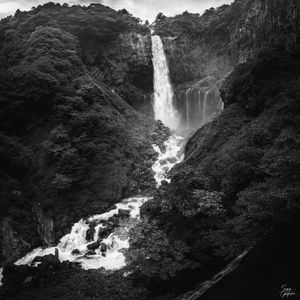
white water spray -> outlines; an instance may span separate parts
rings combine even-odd
[[[99,231],[108,227],[109,226],[110,218],[117,216],[120,212],[120,210],[126,210],[130,215],[130,219],[139,218],[140,208],[146,201],[150,199],[149,197],[138,196],[127,199],[120,203],[116,204],[116,207],[108,212],[93,216],[88,219],[82,219],[73,225],[70,233],[61,238],[61,239],[57,246],[44,249],[39,247],[14,263],[17,265],[29,265],[36,266],[32,263],[37,256],[44,256],[50,254],[55,254],[55,249],[58,249],[59,253],[59,260],[62,261],[79,262],[83,269],[98,269],[102,267],[108,270],[120,269],[126,265],[125,261],[125,257],[121,250],[129,248],[129,238],[128,234],[129,228],[124,220],[123,226],[118,226],[112,230],[108,237],[102,239],[98,246],[92,252],[88,247],[99,240]],[[87,241],[87,232],[89,229],[91,223],[96,223],[95,230],[92,241]],[[105,244],[106,251],[103,251],[101,244]]]
[[[183,147],[182,145],[185,138],[176,135],[172,135],[164,144],[165,147],[165,151],[161,151],[161,150],[158,146],[154,146],[154,151],[158,152],[159,156],[157,160],[152,167],[152,169],[155,173],[154,177],[157,183],[157,187],[160,187],[162,180],[169,182],[171,181],[168,178],[168,173],[174,166],[182,161],[184,157],[183,153],[181,151]]]
[[[3,268],[0,268],[0,288],[2,286],[3,272]]]
[[[173,130],[177,130],[179,125],[179,114],[173,105],[173,92],[169,77],[169,71],[166,57],[162,41],[160,37],[156,35],[152,35],[152,52],[153,56],[154,76],[154,114],[156,120],[160,120],[168,127]]]

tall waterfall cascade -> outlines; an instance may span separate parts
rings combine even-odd
[[[160,120],[168,127],[172,130],[177,130],[180,122],[180,116],[173,104],[173,90],[170,81],[169,74],[169,70],[165,53],[162,41],[160,37],[156,35],[152,35],[152,49],[154,72],[154,115],[156,120]]]
[[[166,55],[164,49],[163,43],[160,37],[156,35],[152,35],[152,58],[154,70],[154,97],[153,106],[155,119],[160,120],[168,127],[178,133],[187,134],[191,131],[196,130],[210,121],[222,110],[223,106],[219,93],[219,87],[220,83],[214,77],[206,77],[197,82],[190,84],[186,87],[177,87],[174,93],[170,80],[169,71]]]

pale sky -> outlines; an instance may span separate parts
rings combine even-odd
[[[52,2],[56,2],[72,4],[88,5],[91,3],[101,3],[118,10],[125,8],[135,16],[145,20],[147,19],[152,22],[160,11],[161,12],[168,16],[172,16],[183,12],[187,10],[190,12],[199,13],[203,13],[205,9],[231,3],[234,0],[92,0],[94,1],[86,0],[52,0]],[[36,6],[51,1],[47,0],[0,0],[0,18],[2,18],[13,14],[17,9],[24,10],[29,10],[32,6]]]

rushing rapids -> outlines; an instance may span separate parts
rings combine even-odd
[[[39,248],[35,249],[22,258],[15,262],[16,265],[25,265],[36,266],[35,258],[41,256],[53,254],[58,250],[60,262],[64,261],[79,262],[83,269],[98,269],[102,267],[107,270],[114,270],[122,268],[126,265],[125,257],[122,250],[130,248],[130,241],[128,233],[131,221],[140,217],[140,207],[151,198],[143,196],[135,196],[124,200],[123,202],[116,204],[114,208],[109,211],[86,219],[82,219],[73,225],[70,233],[61,238],[57,246],[43,249]],[[158,188],[163,180],[167,180],[168,173],[172,167],[183,159],[181,148],[183,140],[180,136],[172,135],[165,143],[162,151],[157,145],[152,146],[158,154],[158,157],[152,168],[154,173]],[[2,276],[2,270],[0,270],[0,279]]]
[[[171,181],[167,177],[168,172],[178,163],[182,161],[184,157],[181,153],[183,140],[185,140],[181,137],[176,135],[172,135],[165,143],[165,149],[162,151],[157,145],[153,146],[155,151],[160,155],[157,160],[152,167],[155,175],[154,175],[158,188],[163,180],[169,182]]]

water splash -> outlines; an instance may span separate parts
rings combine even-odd
[[[98,269],[102,267],[108,270],[120,269],[126,265],[124,254],[120,250],[129,248],[129,239],[128,235],[129,227],[127,227],[125,221],[123,226],[117,227],[113,229],[109,236],[100,240],[99,235],[100,230],[109,226],[110,218],[117,216],[120,210],[128,211],[131,219],[139,218],[140,208],[144,203],[150,199],[149,197],[138,196],[129,198],[120,203],[116,204],[115,208],[105,213],[93,216],[88,219],[82,219],[73,225],[70,233],[61,238],[61,239],[57,246],[44,249],[39,247],[14,263],[17,265],[31,265],[36,257],[55,253],[55,249],[59,249],[59,260],[62,261],[79,262],[83,269]],[[87,240],[87,232],[90,228],[91,223],[96,224],[92,242]],[[89,247],[99,240],[99,245],[91,252]],[[103,251],[102,244],[105,244],[105,251]]]
[[[0,268],[0,288],[2,286],[3,272],[3,268]]]
[[[176,131],[178,129],[180,121],[180,117],[178,112],[175,108],[173,104],[173,90],[170,82],[169,75],[169,71],[166,57],[162,41],[160,37],[156,35],[152,35],[152,47],[154,74],[154,114],[156,120],[160,120],[167,126],[171,129]]]
[[[181,137],[176,135],[172,135],[164,144],[165,148],[165,151],[161,151],[161,150],[157,145],[153,146],[154,149],[159,155],[157,160],[152,167],[153,171],[154,171],[155,175],[154,177],[157,183],[157,187],[159,187],[162,181],[170,182],[170,179],[168,177],[168,173],[174,166],[182,161],[184,157],[183,153],[181,153],[183,140],[185,140]]]

